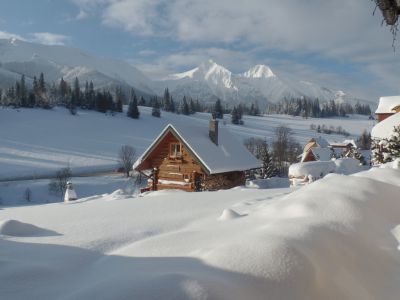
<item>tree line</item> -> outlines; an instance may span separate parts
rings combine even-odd
[[[336,116],[341,116],[343,117],[349,114],[371,115],[371,110],[369,104],[362,104],[357,102],[354,106],[348,103],[342,103],[338,104],[335,100],[330,100],[321,104],[319,99],[300,98],[294,98],[290,99],[285,99],[275,104],[270,104],[267,108],[267,114],[285,114],[295,116],[300,116],[306,118],[311,117],[318,118],[322,118]]]

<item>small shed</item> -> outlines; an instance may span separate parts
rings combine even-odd
[[[245,184],[245,170],[260,168],[260,162],[244,147],[243,143],[239,141],[225,128],[219,128],[218,120],[212,119],[209,123],[209,127],[184,124],[168,124],[148,148],[135,163],[133,168],[148,177],[149,184],[146,190],[178,189],[188,191],[213,190],[226,189]]]

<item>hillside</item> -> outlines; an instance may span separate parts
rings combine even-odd
[[[97,171],[115,170],[117,164],[116,159],[118,151],[122,145],[127,144],[134,146],[139,156],[165,126],[169,123],[182,122],[196,123],[208,128],[209,114],[200,113],[190,116],[179,115],[163,112],[161,118],[155,118],[151,116],[151,109],[146,107],[140,107],[141,115],[139,120],[130,119],[125,114],[107,115],[92,111],[80,110],[76,116],[71,115],[66,109],[57,107],[52,110],[32,109],[0,109],[0,118],[2,126],[6,126],[7,130],[0,130],[0,162],[2,166],[0,170],[0,179],[27,178],[52,174],[57,170],[69,165],[75,174]],[[294,136],[301,144],[305,144],[310,138],[318,134],[314,131],[310,131],[310,124],[340,126],[351,134],[350,138],[357,138],[366,128],[369,132],[375,122],[364,117],[355,115],[348,118],[310,119],[280,115],[271,115],[264,117],[256,117],[244,116],[244,126],[230,125],[230,115],[226,115],[220,126],[225,126],[235,134],[240,142],[249,137],[265,138],[268,142],[272,141],[275,128],[280,125],[286,125],[294,131]],[[336,135],[324,135],[328,140],[337,141],[342,141],[345,137]]]
[[[34,43],[13,39],[0,39],[0,76],[10,78],[20,78],[21,74],[25,74],[28,80],[32,80],[33,76],[37,76],[42,72],[45,74],[47,82],[58,82],[63,76],[65,80],[72,82],[77,77],[82,82],[88,80],[92,80],[98,89],[120,85],[134,87],[139,93],[154,94],[152,87],[152,82],[140,71],[129,64],[120,60],[101,58],[77,49],[71,48],[64,46],[51,46]],[[0,87],[9,87],[7,81],[0,81]]]

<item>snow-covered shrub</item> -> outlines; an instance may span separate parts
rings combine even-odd
[[[378,139],[374,138],[372,141],[371,149],[373,158],[372,159],[374,165],[386,163],[393,161],[397,158],[400,158],[400,125],[393,128],[393,132],[389,138],[382,139]]]

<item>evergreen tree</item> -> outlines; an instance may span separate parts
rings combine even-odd
[[[96,103],[95,105],[96,100],[95,102],[96,95],[94,90],[94,86],[92,81],[90,81],[89,86],[88,103],[89,109],[95,109]]]
[[[89,83],[86,79],[84,91],[82,97],[82,108],[87,109],[89,108],[90,97],[89,94]]]
[[[189,107],[189,114],[193,114],[197,111],[196,110],[195,104],[192,98],[190,98]]]
[[[146,106],[146,102],[143,96],[140,96],[139,102],[138,105],[141,106]]]
[[[174,113],[176,112],[175,103],[172,97],[171,96],[169,110],[167,111]]]
[[[238,111],[236,107],[237,106],[234,106],[231,113],[231,123],[233,124],[237,124],[235,125],[239,124],[239,120],[240,120]]]
[[[121,112],[123,111],[123,102],[125,102],[125,96],[122,90],[122,87],[117,87],[116,90],[116,96],[115,100],[116,106],[116,111]]]
[[[34,76],[33,81],[33,91],[36,97],[39,97],[40,95],[39,82],[38,84],[37,78],[38,77]]]
[[[156,117],[160,117],[161,115],[160,109],[160,105],[157,99],[155,98],[153,101],[152,112],[152,116]]]
[[[272,155],[268,149],[268,145],[266,141],[264,141],[260,148],[259,153],[259,160],[260,158],[262,164],[261,173],[262,178],[269,178],[273,177],[277,175],[277,171],[275,167],[273,162]]]
[[[164,93],[162,101],[162,107],[165,111],[169,111],[171,98],[168,88],[167,87],[164,91]]]
[[[75,102],[77,106],[81,107],[81,94],[79,81],[77,77],[76,76],[74,82],[73,86],[72,97],[73,97]]]
[[[41,71],[39,79],[39,91],[41,95],[46,94],[47,90],[46,92],[46,85],[44,77],[44,75]]]
[[[68,85],[66,81],[65,82],[63,78],[61,78],[59,85],[59,91],[61,98],[61,103],[64,105],[68,104],[67,103]],[[34,93],[35,95],[37,94],[35,93]]]
[[[138,119],[140,114],[138,107],[138,104],[137,97],[133,89],[131,91],[131,96],[128,109],[127,115],[131,118]]]
[[[213,118],[223,119],[223,109],[221,104],[221,100],[219,99],[218,98],[215,104],[212,112]]]
[[[23,73],[20,80],[20,100],[21,106],[26,107],[28,106],[28,92],[26,86],[25,80],[25,76]]]
[[[184,96],[182,101],[181,106],[180,112],[185,115],[189,115],[189,106],[187,102],[186,97]]]

